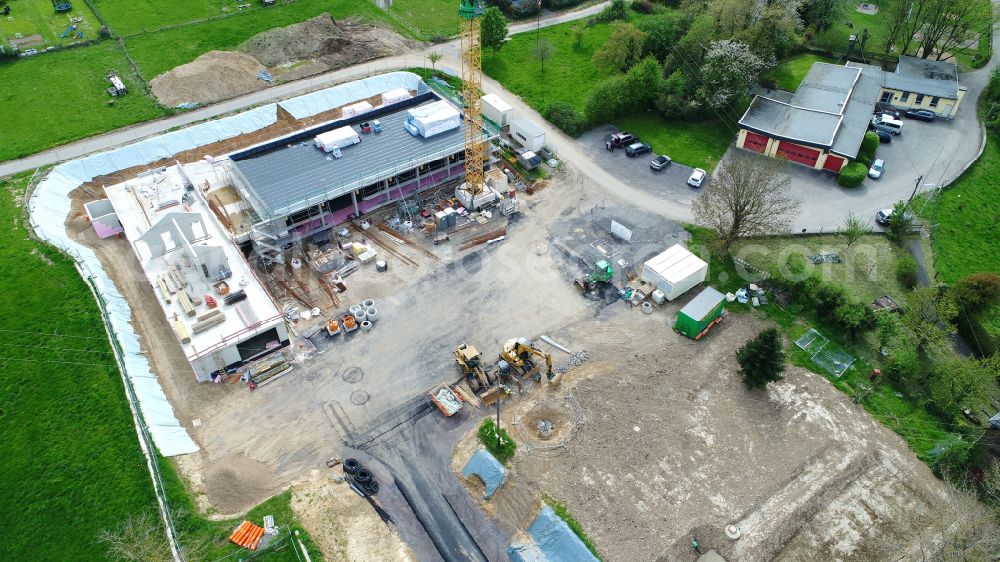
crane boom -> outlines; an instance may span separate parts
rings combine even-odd
[[[464,139],[466,188],[473,200],[483,189],[484,177],[484,153],[482,136],[481,87],[482,82],[480,17],[482,13],[481,0],[460,0],[459,14],[460,20],[460,36],[462,67],[462,97],[465,108]]]

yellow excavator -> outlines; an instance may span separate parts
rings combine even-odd
[[[491,373],[483,368],[481,354],[476,347],[466,344],[460,344],[454,351],[456,362],[461,368],[471,390],[478,395],[485,405],[491,405],[499,399],[506,397],[510,392],[504,385],[497,385],[496,375]]]
[[[532,357],[537,356],[546,360],[546,377],[551,382],[554,378],[552,367],[552,355],[539,350],[528,338],[517,338],[506,341],[500,354],[500,372],[504,375],[505,364],[512,368],[521,370],[521,376],[526,376],[534,370],[534,377],[536,382],[541,382],[541,370],[537,369]]]

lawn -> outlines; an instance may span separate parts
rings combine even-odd
[[[251,10],[221,19],[154,33],[142,33],[126,39],[126,47],[139,66],[144,77],[148,80],[176,66],[190,62],[199,56],[211,50],[233,50],[252,36],[266,30],[298,23],[326,12],[335,18],[351,16],[378,19],[387,17],[372,3],[353,0],[298,0],[293,3],[266,10]]]
[[[105,41],[95,45],[39,55],[0,65],[0,106],[5,107],[2,140],[0,144],[0,161],[21,157],[53,146],[139,122],[157,118],[169,113],[145,94],[140,80],[129,72],[129,67],[117,43]],[[108,83],[104,74],[110,69],[118,69],[131,92],[117,99],[113,106],[109,106]]]
[[[429,38],[438,37],[451,37],[458,34],[458,2],[451,0],[394,0],[390,13],[416,29],[425,37]]]
[[[842,53],[846,52],[850,35],[855,35],[860,39],[865,28],[870,33],[865,49],[866,53],[879,54],[884,53],[886,40],[888,36],[885,27],[885,22],[880,14],[870,15],[857,12],[854,8],[855,4],[848,4],[840,21],[836,23],[829,29],[815,35],[809,43],[814,47],[834,53]],[[853,51],[853,56],[857,56],[859,52],[857,45]]]
[[[858,396],[871,387],[867,375],[880,363],[873,337],[853,339],[838,329],[825,325],[811,312],[793,300],[785,310],[773,303],[756,309],[735,303],[726,306],[729,313],[758,315],[776,323],[792,343],[809,329],[815,328],[858,360],[840,377],[835,377],[815,364],[810,356],[791,343],[787,348],[790,362],[822,376],[848,396]],[[887,381],[875,387],[862,403],[865,409],[881,423],[897,432],[921,460],[929,464],[934,460],[932,452],[937,445],[954,440],[958,435],[926,409],[918,393],[909,388],[897,387]],[[714,233],[706,229],[691,226],[692,239],[689,246],[710,263],[708,282],[721,291],[734,291],[747,282],[731,261],[712,256],[708,251],[715,239]],[[764,241],[754,240],[737,242],[736,248],[741,249],[757,242],[772,251],[767,255],[807,253],[820,249],[836,249],[842,242],[834,236],[802,238],[780,237]],[[846,281],[848,288],[857,294],[892,294],[896,285],[891,272],[895,249],[884,249],[878,253],[881,262],[870,284]],[[842,273],[826,277],[832,281],[839,281]],[[872,236],[854,244],[874,243]],[[753,259],[754,254],[744,251],[743,255]],[[740,256],[738,249],[733,254]]]
[[[647,112],[615,120],[615,125],[622,129],[633,133],[652,146],[654,152],[658,154],[667,154],[675,161],[689,166],[701,168],[712,171],[735,138],[735,130],[731,125],[719,120],[694,123],[667,121],[659,113]]]
[[[50,247],[31,242],[22,226],[20,201],[29,176],[23,175],[0,181],[0,221],[7,226],[0,235],[0,290],[4,295],[2,309],[4,339],[0,353],[0,455],[4,465],[0,475],[0,496],[3,500],[5,538],[0,546],[0,560],[104,560],[104,547],[96,541],[99,530],[114,527],[129,514],[157,508],[152,485],[133,425],[122,382],[91,294],[69,260]]]
[[[35,48],[40,51],[50,46],[68,45],[83,40],[92,40],[97,38],[100,25],[96,17],[84,2],[78,0],[69,12],[56,13],[50,0],[24,0],[11,5],[11,14],[6,17],[0,16],[0,43],[6,44],[20,33],[23,38],[38,33],[41,37],[42,43],[23,44],[21,49]],[[77,28],[65,38],[60,36],[73,24]],[[77,30],[83,34],[82,40],[76,37]],[[82,18],[81,22],[72,22],[70,18]]]
[[[836,59],[809,53],[794,56],[783,60],[776,66],[768,71],[761,77],[762,81],[772,80],[778,89],[793,92],[797,90],[800,83],[814,63],[818,62],[837,63]]]
[[[264,9],[260,1],[251,2],[216,0],[172,0],[168,6],[157,0],[94,0],[95,7],[108,24],[113,34],[117,36],[126,36],[145,31],[150,31],[164,27],[238,12],[260,10]],[[250,8],[239,10],[237,4],[249,4]]]
[[[482,60],[483,72],[503,84],[511,92],[518,95],[529,105],[541,113],[552,102],[567,102],[582,112],[587,97],[594,85],[608,76],[595,69],[592,63],[593,52],[604,44],[613,31],[610,24],[599,24],[588,28],[581,47],[576,47],[572,29],[581,23],[570,22],[541,29],[539,37],[552,45],[553,52],[543,71],[539,62],[531,54],[537,37],[534,32],[515,35],[494,57],[488,49],[484,51]]]

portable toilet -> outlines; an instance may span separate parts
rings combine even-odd
[[[674,326],[674,330],[694,340],[698,340],[713,326],[721,321],[724,310],[725,296],[712,287],[707,287],[680,310]]]

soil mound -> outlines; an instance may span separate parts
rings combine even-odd
[[[305,60],[315,60],[332,69],[401,53],[416,46],[417,42],[406,39],[392,31],[349,19],[337,21],[325,13],[312,19],[296,24],[259,33],[240,46],[239,50],[252,56],[268,67],[275,67]]]
[[[259,72],[266,69],[255,58],[245,53],[222,51],[210,51],[187,64],[179,66],[151,80],[150,85],[152,92],[161,104],[170,107],[185,103],[211,103],[259,90],[267,87],[267,82],[257,79]]]

